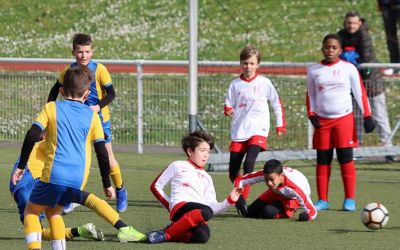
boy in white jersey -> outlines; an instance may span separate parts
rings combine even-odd
[[[150,188],[153,194],[166,208],[170,213],[170,218],[172,222],[167,228],[149,233],[147,238],[149,243],[153,244],[168,241],[191,243],[204,243],[208,241],[210,237],[210,230],[206,222],[216,214],[222,213],[237,201],[240,195],[242,188],[234,188],[225,200],[221,202],[216,201],[216,194],[211,176],[204,169],[208,159],[210,150],[214,147],[213,137],[205,132],[201,131],[195,131],[182,139],[182,148],[188,157],[187,161],[173,161],[153,182]],[[170,196],[163,189],[170,184]]]
[[[352,97],[355,99],[364,117],[364,127],[366,134],[371,132],[375,129],[375,124],[371,117],[370,107],[367,95],[361,78],[355,66],[348,62],[340,60],[338,56],[342,53],[340,37],[336,34],[329,34],[323,38],[322,52],[325,58],[321,62],[309,68],[307,76],[307,97],[306,101],[308,116],[314,128],[313,146],[317,151],[317,166],[316,170],[317,180],[317,188],[319,200],[316,202],[315,206],[319,211],[329,209],[328,194],[328,189],[331,170],[331,164],[333,157],[333,149],[336,148],[337,159],[340,165],[341,174],[344,186],[345,196],[343,203],[343,210],[348,211],[352,211],[356,210],[355,196],[356,174],[355,165],[353,159],[353,147],[359,146],[355,129],[352,101]]]
[[[294,169],[288,167],[284,167],[280,161],[272,159],[265,163],[263,170],[251,173],[238,177],[235,181],[235,186],[241,187],[261,182],[265,182],[269,189],[261,194],[253,203],[249,205],[247,213],[243,215],[250,218],[276,219],[283,218],[289,218],[293,216],[298,208],[305,210],[299,214],[299,221],[307,221],[314,220],[317,215],[317,211],[314,206],[310,197],[311,189],[307,179],[302,173]]]
[[[231,137],[229,171],[229,176],[232,182],[240,175],[240,169],[244,156],[243,170],[244,174],[253,172],[256,159],[259,153],[267,149],[267,139],[270,127],[269,101],[275,115],[277,135],[283,135],[286,131],[286,125],[284,117],[283,107],[276,90],[269,79],[257,74],[257,70],[260,66],[261,54],[259,50],[252,46],[247,46],[240,52],[240,63],[243,73],[231,82],[226,97],[224,109],[224,115],[232,117],[231,122]],[[248,196],[250,191],[250,186],[246,186],[242,195],[236,205],[239,214],[246,213],[246,205],[245,200]]]

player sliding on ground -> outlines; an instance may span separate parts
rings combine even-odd
[[[241,188],[234,188],[225,200],[221,202],[216,201],[216,194],[211,176],[204,169],[208,159],[210,151],[214,145],[213,137],[205,132],[201,131],[196,131],[182,138],[182,148],[188,158],[186,161],[174,161],[155,179],[151,185],[151,190],[154,195],[165,207],[170,213],[170,218],[172,222],[167,228],[148,233],[148,243],[159,243],[169,241],[191,243],[204,243],[208,241],[210,237],[210,230],[207,221],[211,219],[214,215],[219,214],[227,210],[230,206],[235,204],[242,190]],[[164,190],[167,185],[170,185],[170,196]]]
[[[263,182],[267,185],[269,189],[261,194],[255,201],[248,206],[247,213],[243,216],[251,218],[275,219],[284,218],[290,218],[294,216],[295,212],[299,209],[305,210],[299,214],[299,221],[307,221],[314,220],[317,215],[317,211],[314,206],[310,197],[311,193],[311,189],[307,179],[302,173],[297,170],[288,167],[284,167],[280,161],[273,159],[265,163],[263,170],[251,173],[238,177],[235,181],[235,186],[243,187],[261,182]]]

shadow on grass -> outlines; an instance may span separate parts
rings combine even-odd
[[[4,240],[13,241],[18,240],[25,241],[25,238],[21,238],[11,237],[0,237],[1,242],[2,241]]]
[[[338,234],[355,233],[372,233],[375,231],[366,229],[364,230],[356,230],[340,229],[332,229],[328,230],[328,231]]]
[[[13,213],[18,213],[18,211],[17,207],[13,208],[0,208],[0,212]]]
[[[162,204],[159,202],[155,200],[128,200],[128,206],[131,207],[153,207],[158,208],[162,207]],[[115,199],[114,201],[109,201],[108,204],[114,208],[116,204],[116,203]],[[87,210],[75,210],[78,212],[91,212],[93,211],[89,209]],[[85,206],[80,206],[83,207]]]
[[[111,242],[115,242],[120,243],[119,238],[118,240],[117,234],[104,234],[104,241]],[[131,241],[133,242],[127,242],[130,243],[143,244],[147,244],[147,242],[146,241],[142,242],[135,242]]]
[[[400,228],[399,226],[396,226],[392,227],[386,227],[382,229],[375,230],[367,229],[367,228],[364,230],[357,230],[339,229],[330,229],[329,231],[333,232],[337,234],[354,233],[374,233],[378,231],[395,230],[400,230]]]
[[[129,206],[138,207],[162,207],[162,205],[159,201],[155,200],[128,200],[128,202]]]

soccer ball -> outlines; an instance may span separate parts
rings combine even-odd
[[[368,204],[362,209],[361,214],[361,220],[364,225],[368,228],[374,230],[382,228],[386,225],[389,220],[389,215],[388,211],[385,206],[380,203],[371,203],[369,204]]]

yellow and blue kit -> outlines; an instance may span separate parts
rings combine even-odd
[[[111,186],[109,175],[109,163],[107,153],[104,144],[104,137],[99,116],[80,101],[68,100],[47,103],[38,116],[25,138],[18,167],[24,169],[35,142],[39,140],[40,133],[45,129],[47,130],[47,136],[45,142],[45,155],[43,171],[39,183],[48,183],[59,186],[67,187],[78,190],[82,190],[86,183],[88,178],[91,161],[91,146],[93,141],[98,160],[104,188]]]
[[[91,60],[87,66],[95,76],[95,80],[91,83],[90,90],[90,94],[85,102],[85,104],[89,106],[98,105],[100,106],[101,110],[99,113],[102,122],[107,122],[110,118],[110,111],[107,105],[115,98],[115,92],[112,83],[111,77],[106,67],[102,64]],[[66,67],[60,74],[58,79],[56,83],[53,87],[49,95],[48,101],[55,101],[57,97],[59,88],[63,85],[65,72],[70,68],[76,67],[78,63],[74,62]]]
[[[91,84],[90,89],[90,93],[85,103],[86,105],[90,106],[99,105],[101,110],[99,112],[100,119],[101,119],[106,141],[107,143],[112,141],[112,135],[110,121],[110,112],[108,104],[112,102],[115,97],[115,91],[112,82],[111,77],[106,67],[102,64],[95,61],[91,60],[87,66],[91,71],[95,77],[93,78],[95,79]],[[59,88],[63,86],[65,72],[70,68],[76,67],[78,63],[74,62],[66,67],[60,74],[58,80],[52,88],[49,94],[48,101],[55,101],[57,98],[59,92]]]

